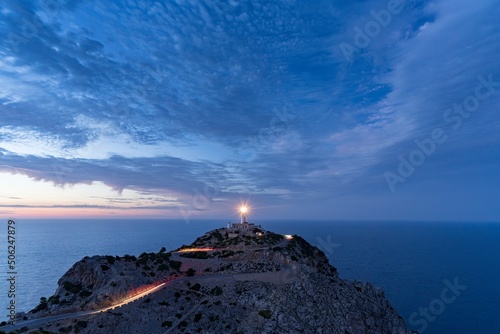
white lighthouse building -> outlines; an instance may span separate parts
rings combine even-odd
[[[238,223],[228,224],[228,231],[230,236],[232,237],[241,234],[240,232],[243,232],[243,234],[252,233],[253,235],[253,229],[257,228],[260,229],[261,227],[260,225],[256,225],[247,221],[247,215],[249,210],[247,206],[243,205],[242,205],[239,210],[240,216],[240,222]]]

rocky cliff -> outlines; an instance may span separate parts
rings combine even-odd
[[[170,252],[144,253],[139,256],[103,256],[87,257],[76,263],[58,282],[59,286],[54,295],[40,303],[27,317],[31,319],[51,317],[49,322],[37,324],[37,329],[58,333],[277,333],[377,333],[410,334],[403,320],[385,298],[383,291],[368,283],[350,282],[341,279],[324,254],[299,236],[286,237],[255,227],[244,229],[220,229],[209,232],[195,240],[192,244]],[[125,300],[125,305],[93,314],[84,311],[100,311]],[[126,304],[127,299],[144,291],[146,296]],[[69,319],[55,319],[54,315],[68,314]],[[148,289],[157,286],[157,290],[150,293]]]

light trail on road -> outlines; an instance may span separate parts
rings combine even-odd
[[[208,252],[206,251],[211,251],[216,250],[213,248],[186,248],[178,251],[179,253],[190,252],[199,252],[203,251]]]
[[[117,308],[130,303],[143,297],[149,294],[153,293],[157,291],[167,284],[167,282],[164,282],[152,288],[142,292],[134,296],[128,298],[118,303],[103,309],[98,310],[91,313],[92,314],[100,313]]]

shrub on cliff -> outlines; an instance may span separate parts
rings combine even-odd
[[[164,321],[161,326],[162,327],[171,327],[173,324],[173,322],[171,321]]]
[[[160,264],[158,267],[158,271],[165,271],[169,270],[169,266],[168,265],[163,263],[164,264]]]
[[[271,311],[267,309],[263,310],[260,310],[258,314],[264,318],[267,319],[271,318]]]
[[[67,291],[72,293],[75,294],[79,293],[82,289],[82,285],[80,284],[74,284],[68,281],[65,281],[63,284],[63,288]]]
[[[106,259],[109,264],[114,264],[115,260],[116,260],[115,257],[111,256],[107,255],[109,256],[106,256]]]
[[[182,264],[182,262],[173,260],[170,260],[169,263],[170,267],[176,270],[180,269],[180,268]]]
[[[85,298],[90,296],[91,294],[92,296],[92,292],[87,290],[82,290],[79,295],[81,296],[79,297]]]
[[[212,295],[219,296],[223,293],[222,289],[218,286],[214,287],[214,288],[210,290],[210,294]]]

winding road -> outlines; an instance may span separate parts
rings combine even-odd
[[[122,306],[133,302],[146,296],[159,290],[164,287],[169,283],[171,283],[175,280],[171,280],[173,281],[162,283],[143,292],[119,302],[117,304],[97,310],[93,310],[77,312],[62,314],[40,318],[27,320],[18,322],[14,325],[8,325],[0,328],[8,332],[23,328],[24,327],[33,327],[48,323],[49,322],[81,317],[83,316],[95,314],[105,312]]]
[[[121,301],[111,306],[95,310],[84,311],[62,314],[27,320],[18,322],[14,325],[7,325],[0,328],[8,333],[25,327],[34,328],[44,325],[50,322],[82,317],[84,316],[106,312],[120,307],[129,304],[146,296],[156,292],[163,288],[178,283],[190,281],[232,279],[236,281],[258,281],[279,284],[283,284],[290,283],[296,276],[297,272],[289,267],[284,270],[273,272],[254,273],[226,274],[200,275],[188,277],[179,277],[159,284],[136,295]],[[280,246],[284,246],[289,240],[285,239],[274,245],[265,248]]]

